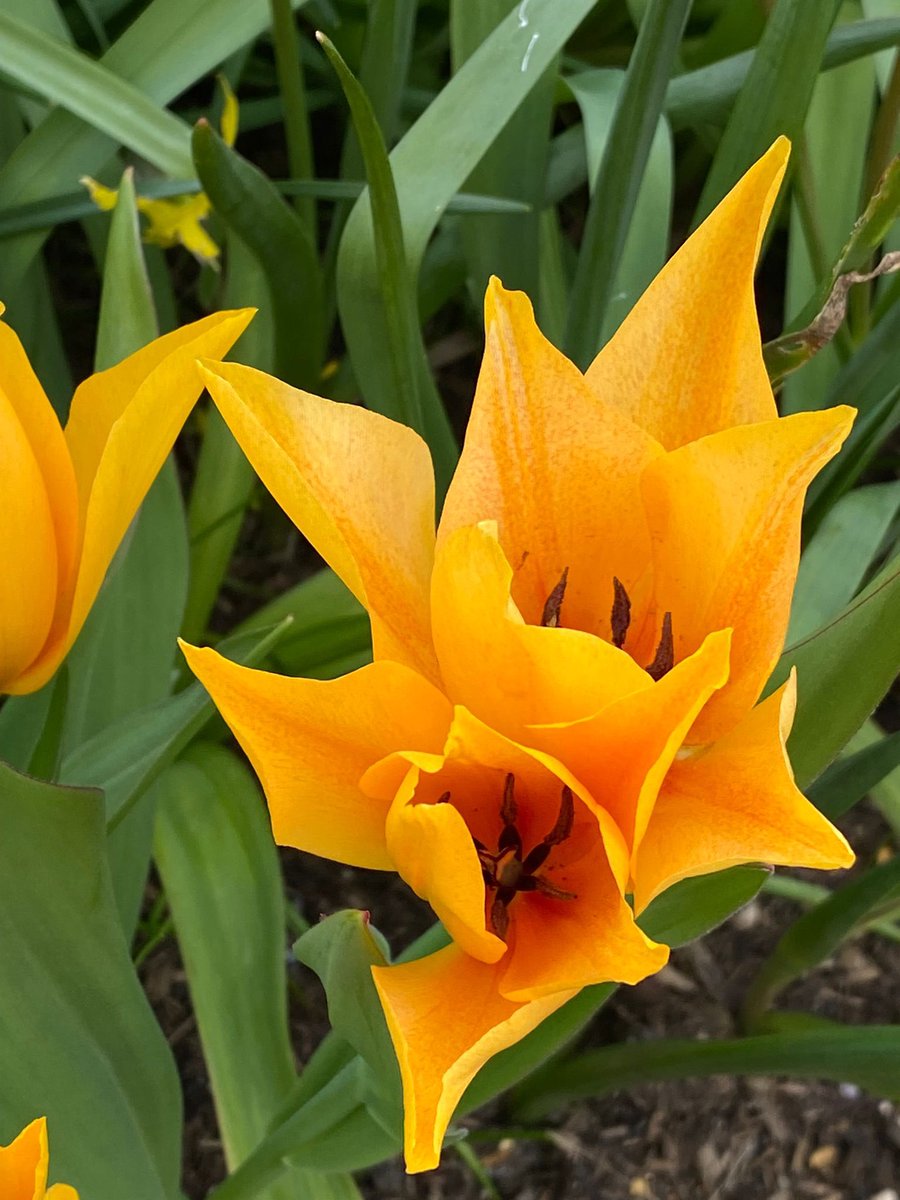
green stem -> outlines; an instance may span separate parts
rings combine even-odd
[[[286,143],[291,177],[298,179],[313,179],[314,165],[308,113],[297,30],[290,0],[270,0],[272,19],[272,31],[278,80],[282,101]],[[297,196],[294,200],[296,210],[303,220],[311,237],[316,241],[316,208],[314,198]]]

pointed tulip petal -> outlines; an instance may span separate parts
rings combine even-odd
[[[436,751],[442,747],[451,714],[446,700],[431,685],[404,666],[388,662],[375,663],[333,681],[294,679],[236,665],[209,649],[200,649],[181,643],[191,669],[204,684],[255,768],[267,797],[275,840],[324,857],[363,867],[393,869],[393,862],[385,844],[385,823],[390,803],[363,794],[358,784],[368,767],[391,752],[410,747]]]
[[[767,421],[777,414],[763,359],[752,281],[763,233],[780,186],[790,149],[787,139],[781,137],[748,172],[656,277],[614,336],[587,371],[586,378],[598,396],[621,411],[669,450],[730,426]]]
[[[46,1193],[46,1200],[79,1200],[79,1196],[75,1189],[68,1185],[59,1183],[51,1186]]]
[[[597,802],[612,815],[630,848],[639,845],[664,778],[692,725],[711,696],[726,683],[729,675],[730,630],[711,634],[697,652],[674,667],[658,682],[649,685],[616,701],[582,722],[531,729],[529,740],[562,761],[578,777]]]
[[[251,368],[229,364],[211,367],[205,372],[209,389],[230,428],[262,480],[286,513],[368,610],[372,623],[375,657],[401,661],[433,679],[436,673],[429,629],[428,592],[434,549],[434,490],[432,465],[427,447],[411,429],[357,406],[332,402],[295,389]]]
[[[42,1117],[31,1122],[10,1145],[0,1148],[0,1195],[5,1200],[43,1200],[48,1170],[48,1146],[46,1120]]]
[[[563,612],[565,625],[609,637],[614,575],[622,581],[634,599],[648,558],[649,544],[640,500],[639,479],[644,466],[661,452],[657,444],[589,388],[579,370],[546,340],[536,326],[529,300],[520,292],[507,292],[493,279],[485,300],[486,348],[462,456],[447,497],[439,532],[439,542],[461,527],[487,520],[497,521],[500,543],[515,572],[513,596],[526,621],[538,623],[545,602],[567,567],[568,579]]]
[[[634,872],[635,910],[642,911],[654,897],[678,880],[753,861],[823,869],[850,867],[855,857],[841,834],[796,788],[784,744],[792,719],[796,689],[794,678],[756,707],[737,728],[717,742],[675,762],[666,779],[636,857]]]
[[[406,1165],[409,1172],[427,1171],[438,1165],[443,1137],[461,1096],[482,1065],[497,1053],[520,1040],[574,994],[572,990],[520,1005],[501,996],[498,988],[502,964],[488,965],[470,957],[453,945],[424,958],[395,966],[373,968],[373,974],[400,1066],[404,1096],[404,1134]]]
[[[782,649],[798,565],[801,514],[806,487],[820,468],[836,453],[852,426],[853,409],[841,407],[825,411],[802,413],[758,425],[743,425],[699,440],[655,461],[642,480],[647,516],[653,540],[654,584],[657,611],[671,611],[676,662],[695,651],[711,630],[733,628],[730,681],[705,707],[689,737],[692,743],[710,742],[734,726],[756,701]]]
[[[20,681],[16,690],[32,691],[49,679],[77,637],[100,588],[114,554],[203,387],[194,362],[198,355],[224,355],[252,319],[252,310],[218,313],[160,338],[108,370],[93,375],[77,388],[64,434],[74,469],[79,503],[80,553],[74,586],[60,596],[51,634],[42,652]]]
[[[648,685],[649,677],[623,650],[580,630],[526,625],[509,598],[514,574],[491,528],[477,526],[458,530],[446,538],[438,550],[432,583],[432,614],[434,641],[447,691],[451,698],[509,737],[525,742],[524,729],[530,724],[579,720],[623,695]]]

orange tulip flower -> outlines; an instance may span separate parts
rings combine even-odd
[[[406,1160],[411,1172],[436,1166],[445,1130],[463,1090],[487,1058],[519,1039],[584,985],[605,981],[635,982],[663,965],[668,951],[643,936],[633,918],[661,891],[679,879],[750,861],[842,868],[853,860],[845,840],[796,789],[784,747],[794,706],[794,682],[755,704],[782,648],[798,561],[801,507],[808,482],[844,441],[854,414],[846,408],[778,418],[762,359],[751,283],[761,237],[786,164],[788,145],[782,138],[750,171],[665,268],[585,375],[540,335],[527,299],[492,282],[486,300],[486,348],[464,449],[435,537],[429,452],[414,432],[368,411],[308,396],[242,365],[207,366],[203,372],[217,405],[270,491],[371,614],[375,662],[331,683],[285,678],[236,666],[209,650],[184,650],[253,763],[265,789],[277,840],[345,863],[396,870],[430,904],[453,938],[448,948],[416,961],[373,971],[400,1065],[404,1088]]]
[[[30,1123],[9,1146],[0,1146],[0,1196],[5,1200],[78,1200],[78,1195],[73,1187],[59,1183],[47,1187],[49,1156],[46,1118],[41,1117]]]
[[[228,351],[252,317],[252,310],[218,313],[159,338],[113,367],[92,376],[77,388],[64,431],[14,331],[0,320],[0,439],[3,467],[0,477],[0,543],[4,568],[0,573],[0,694],[34,692],[50,679],[75,641],[100,588],[110,562],[202,388],[194,363],[199,353],[217,358]]]

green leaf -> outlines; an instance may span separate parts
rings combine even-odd
[[[157,785],[158,807],[154,853],[177,934],[208,1069],[227,1163],[232,1170],[256,1148],[296,1079],[287,1021],[287,994],[284,964],[283,892],[278,860],[258,786],[248,770],[223,748],[198,743],[165,773]],[[291,1170],[279,1184],[265,1191],[266,1200],[319,1200],[323,1195],[321,1177]]]
[[[272,300],[276,364],[279,373],[294,385],[312,387],[318,382],[324,348],[322,301],[317,255],[313,243],[297,213],[286,204],[265,174],[227,146],[207,121],[201,121],[195,126],[192,142],[197,173],[217,213],[257,259],[267,281]]]
[[[833,763],[807,790],[807,797],[831,820],[836,820],[861,800],[900,766],[900,730],[878,740]]]
[[[385,1019],[371,973],[372,966],[385,966],[390,959],[387,944],[370,922],[368,914],[358,910],[345,910],[321,920],[298,939],[294,946],[295,957],[319,976],[326,993],[330,1023],[337,1036],[349,1043],[365,1061],[372,1074],[372,1097],[374,1114],[390,1130],[400,1130],[402,1123],[402,1097],[399,1070]]]
[[[788,748],[799,787],[805,788],[839,752],[874,709],[896,677],[900,656],[900,558],[894,558],[842,613],[816,633],[791,646],[784,652],[770,682],[769,691],[786,679],[793,664],[798,670],[798,709]]]
[[[79,51],[43,34],[8,13],[0,12],[0,53],[4,74],[31,90],[39,93],[144,158],[164,172],[176,176],[191,175],[189,130],[183,122],[102,64],[92,60]]]
[[[787,642],[792,644],[816,630],[838,613],[853,597],[880,548],[900,508],[900,481],[859,488],[841,498],[828,513],[802,556],[793,598]]]
[[[690,0],[650,0],[629,62],[592,193],[571,293],[565,343],[571,359],[586,369],[601,347],[601,333],[615,284],[633,214],[661,116],[667,86],[671,76],[691,5]]]
[[[666,111],[674,129],[711,124],[724,124],[729,111],[745,82],[754,60],[754,52],[746,51],[684,74],[671,81],[666,95]],[[820,66],[821,71],[828,71],[887,47],[893,47],[900,43],[900,17],[853,22],[833,29],[826,42]]]
[[[215,714],[214,706],[200,683],[196,682],[183,691],[129,715],[110,725],[83,743],[62,762],[61,775],[63,782],[85,783],[104,789],[109,829],[114,830],[164,769],[172,763]],[[264,634],[260,632],[232,637],[221,643],[218,650],[237,661],[251,666],[266,656],[287,626],[286,622]]]
[[[889,911],[900,899],[900,856],[882,865],[868,868],[861,876],[833,892],[828,898],[805,913],[783,934],[771,955],[765,961],[746,992],[743,1009],[744,1025],[751,1032],[759,1027],[762,1017],[781,991],[793,981],[815,968],[834,953],[846,939]]]
[[[525,202],[527,215],[469,221],[460,229],[469,270],[468,287],[475,302],[479,307],[491,274],[499,277],[506,287],[524,290],[540,308],[543,298],[539,270],[539,228],[558,64],[554,61],[523,101],[466,182],[471,190],[518,197]],[[474,6],[466,0],[453,0],[450,6],[450,36],[453,68],[456,72],[521,0],[482,0]]]
[[[235,632],[246,633],[291,617],[292,623],[270,655],[278,670],[285,674],[325,679],[335,677],[371,660],[371,642],[369,618],[366,612],[345,586],[330,569],[324,569],[278,596],[241,624]]]
[[[181,1098],[174,1061],[135,976],[118,919],[106,861],[106,837],[102,798],[97,793],[57,787],[27,778],[0,763],[0,1025],[8,1032],[0,1041],[0,1143],[7,1144],[37,1113],[49,1116],[53,1176],[70,1182],[85,1197],[127,1195],[130,1200],[173,1200],[180,1168]]]
[[[753,899],[771,873],[767,867],[743,866],[680,881],[671,887],[652,902],[638,920],[639,925],[655,940],[674,948],[695,940],[712,930]]]
[[[451,432],[442,411],[436,420],[425,422],[425,400],[418,385],[428,369],[419,323],[415,290],[407,273],[403,231],[396,189],[384,138],[370,103],[355,77],[329,39],[320,32],[317,37],[336,72],[349,105],[366,172],[374,241],[375,262],[380,281],[392,385],[392,403],[381,412],[412,427],[430,443],[434,459],[453,464],[456,454]],[[440,405],[439,397],[434,392],[428,401]],[[363,365],[357,362],[356,369],[360,374]]]
[[[871,1092],[895,1100],[900,1096],[900,1026],[879,1026],[851,1028],[836,1025],[825,1030],[793,1030],[788,1033],[759,1035],[751,1038],[707,1041],[679,1040],[646,1041],[617,1045],[594,1051],[582,1051],[577,1058],[554,1066],[524,1083],[515,1096],[515,1115],[522,1120],[536,1120],[578,1098],[593,1097],[649,1082],[719,1075],[768,1075],[830,1080],[852,1083]]]
[[[526,23],[521,26],[517,9],[509,14],[457,72],[391,153],[390,160],[398,198],[409,277],[416,287],[426,247],[451,197],[457,192],[571,34],[593,5],[593,0],[529,0]],[[338,264],[338,282],[343,330],[367,405],[377,411],[387,411],[392,402],[392,374],[370,204],[365,196],[354,207],[344,232]],[[448,465],[437,463],[442,484],[447,484]]]
[[[600,335],[600,343],[605,344],[666,262],[672,211],[673,177],[672,143],[667,123],[662,118],[657,126],[626,238]],[[620,71],[604,70],[585,71],[569,79],[568,83],[582,111],[587,151],[588,179],[595,180],[610,133],[616,106],[621,94],[624,77]]]
[[[781,133],[795,139],[802,129],[827,39],[842,0],[778,0],[770,15],[713,161],[698,207],[695,224],[707,216],[747,169],[760,157]]]

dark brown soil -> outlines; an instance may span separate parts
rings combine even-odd
[[[448,1150],[438,1172],[408,1178],[398,1162],[385,1164],[361,1175],[359,1185],[365,1200],[478,1200],[483,1196],[522,1200],[897,1200],[900,1189],[900,1118],[892,1103],[867,1096],[851,1085],[790,1080],[721,1078],[648,1085],[577,1104],[548,1121],[509,1135],[502,1103],[469,1122],[471,1142],[490,1178],[495,1192],[487,1192],[456,1151]],[[727,1037],[738,1032],[735,1018],[746,984],[798,910],[789,902],[765,894],[704,940],[677,951],[667,969],[633,989],[622,989],[592,1023],[581,1042],[592,1045],[670,1037]],[[142,972],[147,990],[175,1052],[183,1080],[186,1111],[185,1190],[198,1200],[222,1177],[223,1163],[209,1087],[176,946],[171,939],[149,958]],[[900,1021],[900,945],[871,933],[844,946],[839,955],[784,994],[783,1006],[854,1024]],[[288,850],[283,860],[288,893],[307,920],[349,905],[371,909],[373,920],[400,947],[429,925],[429,912],[398,880],[384,874],[340,868]],[[322,992],[314,978],[298,966],[292,973],[292,1030],[300,1063],[328,1028]],[[885,844],[887,835],[878,813],[864,806],[850,816],[848,831],[864,863]]]

